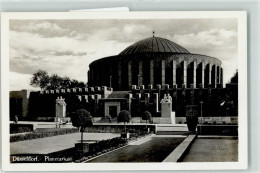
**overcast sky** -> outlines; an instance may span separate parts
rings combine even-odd
[[[224,83],[228,82],[235,72],[237,68],[237,20],[233,19],[170,19],[165,20],[10,20],[10,27],[10,90],[32,89],[29,83],[33,73],[40,69],[47,71],[50,75],[55,73],[61,76],[67,76],[87,83],[87,77],[88,65],[93,61],[108,56],[117,55],[124,49],[130,45],[142,39],[147,38],[152,36],[152,31],[155,30],[155,36],[165,38],[177,43],[193,53],[201,54],[215,57],[221,60],[224,71]]]

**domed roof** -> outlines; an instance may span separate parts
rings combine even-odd
[[[125,55],[141,53],[154,52],[161,52],[166,53],[164,52],[175,53],[190,53],[190,52],[181,46],[169,40],[163,38],[157,37],[150,37],[137,42],[131,45],[122,51],[119,55]]]

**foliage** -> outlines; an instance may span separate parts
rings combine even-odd
[[[238,70],[236,70],[236,73],[231,77],[230,82],[231,83],[238,83]]]
[[[149,111],[145,111],[142,115],[142,120],[145,120],[146,122],[146,129],[147,127],[147,121],[151,122],[152,116],[150,112]]]
[[[145,111],[142,115],[142,120],[144,120],[151,121],[152,117],[151,113],[149,111]]]
[[[29,140],[41,138],[49,137],[53,136],[62,135],[73,133],[79,132],[77,131],[79,130],[74,128],[72,129],[64,129],[50,133],[42,133],[34,132],[23,134],[16,135],[10,136],[10,142],[15,142]]]
[[[118,123],[119,122],[123,122],[124,124],[124,133],[126,133],[126,127],[125,123],[126,123],[130,122],[131,118],[131,116],[130,112],[126,110],[122,110],[122,112],[121,110],[117,118]]]
[[[85,128],[93,125],[93,122],[92,117],[90,113],[91,112],[89,112],[84,109],[78,109],[77,112],[72,114],[71,121],[72,119],[72,124],[74,127],[78,127]]]
[[[49,83],[49,79],[50,80],[47,72],[42,70],[38,70],[35,74],[34,72],[32,79],[31,77],[30,85],[34,87],[40,87],[42,89],[46,89]]]
[[[20,133],[31,132],[32,130],[32,128],[28,127],[15,127],[17,128],[12,127],[14,128],[10,128],[10,134]]]
[[[113,150],[126,145],[130,142],[146,136],[151,134],[143,131],[135,131],[135,132],[130,134],[130,138],[128,139],[126,139],[118,137],[110,139],[104,140],[99,141],[94,144],[91,148],[92,148],[92,151],[88,153],[84,154],[79,153],[75,153],[75,158],[74,156],[75,162],[82,162],[92,158],[96,156]]]
[[[93,125],[93,122],[90,112],[89,112],[84,109],[78,109],[76,113],[77,114],[72,114],[71,121],[72,119],[72,125],[76,127],[80,127],[81,137],[81,143],[83,143],[83,133],[85,128]]]
[[[131,118],[131,116],[130,112],[126,110],[122,110],[122,112],[121,110],[117,118],[118,123],[119,122],[123,122],[126,123],[130,122]]]
[[[69,77],[65,76],[66,77],[61,77],[56,74],[52,74],[50,77],[47,72],[42,70],[38,70],[35,74],[34,72],[32,79],[31,77],[30,85],[34,87],[40,87],[42,90],[47,89],[57,89],[68,88],[85,87],[85,85],[84,83],[74,79],[70,79]]]

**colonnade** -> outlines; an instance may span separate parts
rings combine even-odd
[[[172,64],[166,64],[166,60],[162,60],[159,69],[161,70],[160,75],[160,83],[155,83],[156,79],[155,78],[155,68],[156,64],[155,64],[154,60],[150,60],[150,63],[144,65],[149,65],[149,79],[148,83],[151,85],[161,84],[163,87],[166,83],[166,77],[171,77],[172,84],[177,84],[178,88],[182,86],[182,84],[189,88],[192,83],[196,88],[201,84],[203,88],[208,86],[210,84],[214,89],[219,84],[223,85],[223,70],[219,64],[213,62],[203,61],[198,63],[195,61],[189,62],[186,60],[178,63],[176,59],[170,62]],[[144,75],[143,67],[144,63],[141,59],[138,63],[138,73],[137,77],[138,83],[133,83],[133,75],[132,71],[133,69],[132,65],[132,61],[128,61],[128,84],[129,90],[133,84],[138,86],[144,85],[144,80],[143,73]],[[169,69],[172,70],[169,75],[166,73],[166,68],[169,68],[167,71],[169,73]],[[158,66],[157,71],[158,73]]]

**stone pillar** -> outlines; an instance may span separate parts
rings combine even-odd
[[[77,98],[80,103],[82,100],[82,96],[81,95],[77,95]]]
[[[172,61],[173,69],[173,85],[177,84],[176,83],[176,60],[174,60]]]
[[[81,100],[85,100],[83,101],[87,103],[89,102],[88,95],[82,95],[81,98]]]
[[[159,84],[157,84],[157,89],[156,87],[158,95],[158,99],[160,99],[161,95],[161,85]]]
[[[56,118],[62,118],[66,117],[66,106],[65,99],[61,97],[57,97],[56,102]]]
[[[165,82],[165,60],[162,60],[161,65],[161,84],[164,88]]]
[[[143,98],[144,94],[144,89],[145,89],[144,85],[141,85],[140,88],[141,97]]]
[[[163,99],[161,101],[161,116],[162,118],[166,118],[165,123],[175,124],[175,117],[173,112],[172,111],[172,99],[170,95],[169,94],[167,95],[165,94]]]
[[[129,93],[127,95],[127,108],[130,113],[131,113],[131,109],[132,99],[132,95],[133,94]]]
[[[197,64],[194,60],[193,65],[193,82],[195,89],[196,87],[196,74]]]
[[[128,64],[128,85],[129,89],[131,89],[132,83],[132,61],[129,61]]]
[[[194,105],[194,86],[192,83],[190,86],[190,100],[191,98],[190,102],[191,100],[191,105]]]
[[[165,84],[165,88],[164,86],[166,94],[169,94],[169,84]]]
[[[186,87],[187,85],[187,62],[188,61],[184,60],[183,65],[183,83]]]
[[[121,88],[122,81],[121,78],[122,71],[121,68],[121,63],[119,60],[118,65],[118,87]]]
[[[169,118],[171,117],[172,107],[172,100],[168,99],[167,98],[166,93],[164,96],[164,99],[161,100],[161,117],[165,118]]]
[[[150,84],[153,85],[154,85],[154,61],[152,60],[150,60]]]
[[[153,101],[155,105],[155,112],[158,112],[159,110],[158,97],[158,93],[154,93],[153,96]]]
[[[94,93],[94,87],[90,87],[89,90],[90,92]],[[86,89],[85,92],[87,89],[86,87]]]
[[[94,107],[94,111],[96,116],[99,115],[100,112],[98,111],[100,110],[99,107],[99,99],[101,99],[101,95],[99,94],[95,94],[94,97],[94,105],[95,103]]]
[[[139,63],[139,76],[140,74],[139,79],[139,84],[140,86],[143,85],[143,61],[140,60]]]
[[[151,96],[152,96],[153,90],[153,85],[148,85],[148,91],[150,95]]]
[[[97,92],[101,91],[101,87],[97,86],[96,85],[95,89]]]
[[[204,75],[205,69],[205,64],[206,63],[202,62],[202,88],[204,88],[204,83],[205,73]]]
[[[174,84],[173,86],[173,90],[172,101],[173,111],[176,111],[177,103],[177,84]]]
[[[150,94],[149,93],[145,93],[145,109],[148,110],[149,110]]]
[[[141,95],[142,94],[138,93],[136,95],[136,103],[137,103],[136,108],[137,112],[136,110],[138,116],[141,116]]]

